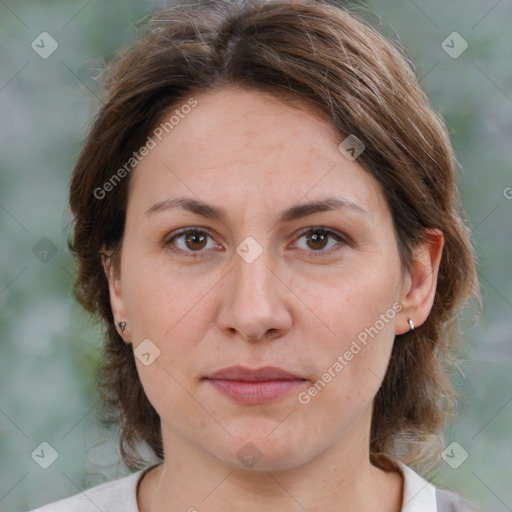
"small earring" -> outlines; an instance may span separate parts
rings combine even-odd
[[[411,331],[414,330],[415,326],[414,328],[414,323],[412,319],[409,318],[408,321],[410,328]]]
[[[119,322],[118,325],[121,331],[124,332],[124,331],[126,327],[126,322]]]

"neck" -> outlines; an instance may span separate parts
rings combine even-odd
[[[168,432],[164,435],[164,446],[173,447],[172,452],[167,454],[164,463],[154,468],[145,475],[139,487],[138,498],[140,512],[156,512],[201,511],[218,512],[233,509],[233,505],[243,503],[244,512],[260,512],[263,505],[266,512],[295,512],[303,510],[310,512],[352,512],[359,511],[400,512],[402,506],[403,482],[399,472],[388,472],[371,465],[369,457],[369,432],[362,434],[354,428],[351,435],[339,441],[303,465],[277,470],[238,469],[227,465],[209,455],[202,447],[189,443],[176,433]]]

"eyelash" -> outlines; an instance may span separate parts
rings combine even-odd
[[[175,233],[173,236],[163,243],[163,247],[174,253],[188,257],[195,258],[202,258],[205,251],[183,251],[180,249],[176,249],[173,243],[176,239],[181,237],[190,233],[205,234],[211,238],[213,238],[208,230],[201,228],[186,228]],[[350,243],[349,239],[345,236],[331,229],[320,226],[318,227],[308,228],[300,232],[298,236],[298,240],[305,235],[314,233],[327,235],[343,245],[349,245]],[[331,248],[330,250],[326,251],[321,250],[317,251],[306,251],[309,253],[308,257],[312,258],[328,256],[335,252],[341,250],[341,248],[335,249]]]

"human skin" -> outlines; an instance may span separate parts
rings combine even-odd
[[[121,336],[135,348],[147,338],[160,349],[160,355],[148,367],[135,358],[143,388],[161,419],[165,461],[143,478],[138,493],[139,511],[226,511],[243,502],[243,511],[337,511],[401,511],[403,483],[398,472],[386,472],[369,463],[369,437],[373,401],[386,371],[395,336],[409,331],[408,317],[419,327],[432,308],[443,241],[442,234],[432,230],[415,252],[416,260],[409,273],[401,266],[390,208],[377,181],[355,161],[349,161],[337,148],[343,137],[305,105],[301,110],[268,94],[236,87],[227,87],[193,95],[198,105],[168,133],[132,172],[119,277],[105,264],[114,316],[128,324]],[[203,377],[210,372],[235,364],[257,369],[267,365],[278,366],[307,379],[297,392],[260,405],[241,405],[221,394]],[[348,348],[357,335],[397,303],[403,307],[306,406],[298,401],[298,392],[307,390]],[[292,206],[333,196],[354,202],[367,213],[348,208],[320,212],[287,222],[277,222],[282,211]],[[227,221],[212,220],[179,208],[145,214],[156,202],[180,196],[196,199],[226,210]],[[178,255],[162,245],[179,229],[190,227],[206,230],[207,240],[174,239],[174,248],[185,252]],[[301,230],[325,227],[348,237],[345,244],[329,236],[325,245],[312,242]],[[250,235],[260,246],[263,252],[249,264],[235,250]],[[252,468],[245,465],[236,455],[250,441],[262,456]]]

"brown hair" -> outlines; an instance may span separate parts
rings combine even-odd
[[[176,3],[151,19],[145,35],[132,47],[124,51],[108,71],[105,97],[73,172],[69,202],[74,219],[74,239],[67,242],[79,265],[73,291],[84,308],[97,315],[106,328],[105,350],[100,375],[102,407],[121,428],[120,448],[123,461],[133,470],[143,466],[136,447],[144,441],[159,458],[163,458],[160,418],[150,403],[139,380],[131,344],[125,345],[114,326],[107,282],[100,254],[104,248],[118,274],[130,180],[130,172],[100,199],[97,192],[146,140],[168,109],[185,102],[193,91],[208,91],[228,84],[300,99],[321,110],[342,138],[352,133],[367,146],[357,162],[378,180],[390,205],[403,268],[410,269],[413,248],[429,227],[442,231],[445,241],[433,307],[425,323],[415,330],[396,336],[386,376],[375,398],[371,429],[370,452],[374,463],[385,468],[387,456],[418,467],[438,462],[445,420],[455,403],[455,392],[450,382],[450,371],[454,363],[459,307],[471,296],[479,297],[471,240],[456,184],[456,161],[443,118],[433,110],[418,83],[413,68],[405,53],[354,14],[323,1],[254,0],[248,1],[202,0]]]

